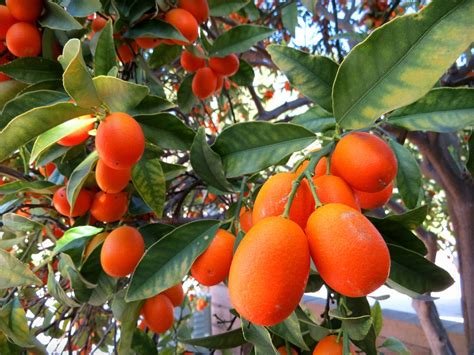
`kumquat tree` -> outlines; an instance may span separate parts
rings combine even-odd
[[[0,0],[0,354],[288,354],[418,354],[413,347],[386,327],[385,304],[398,295],[412,303],[425,348],[433,354],[474,353],[474,137],[474,0],[301,0]],[[455,344],[436,306],[454,288],[460,291],[455,301],[461,316],[462,348]],[[454,267],[448,270],[436,258],[438,250],[448,254]],[[323,293],[321,311],[316,312],[307,301]]]

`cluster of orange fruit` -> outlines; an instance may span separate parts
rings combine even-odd
[[[128,210],[128,195],[124,191],[131,178],[131,169],[140,159],[144,151],[145,145],[145,140],[143,132],[140,126],[133,117],[125,113],[118,112],[107,115],[104,120],[99,123],[95,139],[95,144],[99,157],[95,173],[96,181],[101,191],[95,192],[82,188],[77,197],[73,209],[67,200],[66,187],[62,187],[56,191],[53,197],[53,205],[60,214],[70,217],[82,216],[90,210],[92,217],[101,222],[114,222],[120,220]],[[84,143],[89,138],[89,132],[94,126],[94,121],[90,124],[61,139],[58,143],[67,146],[73,146]],[[90,119],[92,116],[83,116],[78,119]]]
[[[18,57],[30,57],[40,55],[42,48],[41,33],[35,23],[43,11],[43,0],[31,0],[27,1],[19,0],[7,0],[6,5],[0,5],[0,64],[8,63],[12,57],[11,55]],[[10,79],[5,75],[0,73],[0,81],[5,81]]]

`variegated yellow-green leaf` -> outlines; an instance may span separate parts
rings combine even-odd
[[[0,289],[6,289],[12,287],[31,285],[36,285],[41,286],[42,282],[35,275],[30,269],[29,267],[21,262],[11,254],[0,248],[0,267],[2,271],[0,274]]]
[[[81,306],[76,301],[69,297],[56,280],[54,271],[51,265],[48,264],[48,276],[47,287],[49,294],[55,298],[61,305],[74,308]]]
[[[333,92],[333,103],[336,120],[344,128],[357,129],[369,126],[381,115],[411,103],[425,95],[448,68],[471,43],[474,37],[474,26],[472,26],[472,15],[474,11],[474,2],[470,0],[434,0],[419,13],[400,17],[374,31],[366,40],[355,47],[342,63],[336,77]]]
[[[121,337],[118,345],[118,349],[121,354],[132,354],[131,348],[132,344],[133,334],[137,326],[137,322],[143,302],[142,301],[128,302],[125,298],[125,289],[115,294],[112,303],[112,309],[114,317],[121,322]]]
[[[29,192],[44,194],[50,194],[54,193],[58,186],[48,181],[25,181],[17,180],[0,186],[0,194],[10,194],[22,192],[26,191]]]
[[[71,207],[71,211],[73,209],[77,198],[80,192],[82,187],[90,173],[94,167],[99,158],[97,151],[94,151],[88,155],[74,170],[71,174],[68,182],[66,191],[67,193],[67,199]]]
[[[100,98],[108,107],[113,112],[126,112],[135,107],[149,94],[149,90],[147,86],[132,83],[110,76],[98,76],[93,79],[94,85]]]
[[[4,226],[13,231],[18,232],[28,232],[41,229],[45,226],[39,222],[35,221],[23,216],[19,215],[15,213],[7,213],[2,215],[2,221]]]
[[[242,318],[241,319],[242,323],[241,325],[244,338],[250,343],[254,345],[255,355],[276,355],[280,353],[275,349],[269,331],[265,327],[261,326],[255,325]]]
[[[0,331],[4,333],[9,339],[11,341],[19,346],[29,348],[38,343],[33,339],[28,326],[28,321],[26,317],[26,314],[18,299],[14,297],[14,299],[0,308]]]

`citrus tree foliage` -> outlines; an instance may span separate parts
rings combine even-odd
[[[389,136],[390,127],[401,127],[409,131],[455,132],[473,124],[473,89],[437,88],[439,78],[473,42],[472,19],[474,0],[435,0],[418,13],[396,18],[372,32],[339,63],[336,56],[319,56],[284,44],[295,31],[298,15],[309,16],[298,2],[289,2],[278,8],[284,29],[265,21],[272,13],[265,2],[209,0],[211,20],[202,23],[197,41],[186,42],[186,35],[164,19],[172,1],[73,1],[62,2],[44,1],[45,9],[37,24],[42,34],[42,56],[14,58],[0,68],[11,80],[0,82],[0,158],[5,176],[0,187],[3,236],[0,242],[0,353],[16,353],[25,347],[45,353],[44,339],[66,339],[62,345],[66,350],[117,349],[121,353],[152,353],[195,348],[228,349],[250,342],[258,354],[272,354],[279,346],[293,347],[307,353],[327,334],[338,334],[346,351],[352,345],[368,354],[377,353],[376,340],[383,322],[379,303],[371,308],[366,297],[350,298],[327,288],[336,304],[319,323],[299,305],[284,322],[262,327],[242,318],[242,328],[204,338],[191,339],[189,317],[183,309],[195,311],[195,304],[187,298],[173,327],[159,338],[136,327],[143,302],[187,278],[194,261],[207,249],[219,228],[227,229],[237,235],[237,243],[245,239],[241,208],[251,208],[261,186],[276,170],[286,170],[296,160],[311,160],[306,168],[298,170],[297,183],[307,180],[313,189],[311,174],[321,158],[330,157],[339,139],[354,130],[375,133],[387,141],[399,164],[394,186],[407,211],[399,215],[363,211],[382,236],[390,252],[391,266],[386,286],[413,297],[447,288],[454,282],[448,273],[424,258],[428,250],[412,231],[425,220],[429,207],[422,197],[420,169],[410,150]],[[52,196],[62,186],[72,212],[79,204],[82,189],[97,190],[94,172],[99,158],[93,142],[99,124],[112,112],[128,113],[140,124],[145,140],[145,153],[134,166],[126,186],[128,209],[119,222],[103,223],[94,219],[89,212],[75,218],[62,217],[52,206]],[[298,91],[310,110],[290,120],[259,121],[252,118],[241,96],[258,94],[253,88],[258,55],[274,64],[274,70],[287,77],[289,86]],[[116,278],[104,271],[100,259],[104,239],[94,237],[124,224],[138,228],[144,240],[145,252],[130,277]],[[240,58],[238,70],[223,80],[223,88],[200,99],[195,87],[197,74],[185,72],[178,61],[184,50],[204,59],[235,55]],[[73,148],[56,143],[85,126],[91,138]],[[326,285],[316,269],[311,269],[306,291],[313,292]],[[403,353],[404,347],[396,339],[390,338],[381,346]],[[152,48],[137,47],[134,40],[144,38],[161,42]],[[101,29],[91,30],[96,17],[104,20]],[[307,148],[315,142],[323,145],[316,153]],[[289,204],[293,201],[298,183],[291,190]],[[264,98],[270,98],[272,92],[265,91]],[[302,2],[311,9],[312,1]],[[75,119],[88,114],[89,119]]]

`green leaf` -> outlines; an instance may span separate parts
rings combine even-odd
[[[268,37],[275,32],[275,30],[267,27],[250,25],[239,25],[220,35],[214,42],[208,54],[215,57],[223,57],[230,54],[245,52],[258,42]]]
[[[155,144],[164,149],[189,150],[193,141],[195,134],[193,130],[189,128],[186,124],[177,117],[168,113],[159,113],[151,116],[143,116],[135,117],[142,127],[146,140]]]
[[[468,158],[466,164],[466,168],[470,173],[473,177],[474,175],[474,134],[472,133],[471,132],[468,143]]]
[[[41,153],[61,139],[76,131],[85,127],[96,121],[96,118],[92,118],[86,119],[74,118],[76,119],[69,120],[57,126],[38,136],[33,146],[30,157],[30,165],[34,162]]]
[[[47,285],[48,293],[52,296],[62,305],[66,307],[76,308],[81,305],[68,296],[57,281],[56,282],[55,274],[51,265],[48,264],[48,278]]]
[[[97,0],[71,0],[67,7],[67,12],[75,17],[85,17],[88,15],[92,14],[97,11],[98,11],[102,8],[101,1]]]
[[[135,107],[127,112],[133,116],[155,115],[163,111],[171,108],[175,106],[175,105],[164,98],[158,96],[152,95],[148,95]]]
[[[326,131],[335,129],[336,122],[332,114],[328,112],[322,108],[318,106],[312,106],[309,110],[302,114],[293,117],[291,121],[292,123],[300,125],[315,133],[321,132],[322,133],[326,132]]]
[[[4,128],[12,119],[21,114],[35,108],[48,105],[54,104],[54,103],[67,101],[70,97],[66,94],[61,92],[48,90],[40,90],[38,91],[28,92],[21,94],[7,102],[0,117],[0,130]]]
[[[333,84],[335,79],[338,68],[338,64],[326,57],[312,55],[306,52],[280,45],[270,45],[268,49],[273,61],[288,78],[291,84],[300,90],[304,95],[329,112],[332,112],[332,100],[331,96]]]
[[[432,90],[425,96],[416,102],[410,105],[397,110],[390,114],[388,122],[393,125],[401,127],[411,131],[416,131],[453,132],[474,125],[474,89],[468,88],[438,88]]]
[[[179,87],[178,92],[178,105],[184,113],[189,113],[192,109],[196,102],[197,101],[192,90],[192,83],[194,76],[193,74],[189,74],[184,78]]]
[[[391,259],[391,266],[389,279],[386,284],[400,292],[408,295],[414,297],[427,292],[443,291],[454,283],[454,281],[448,272],[439,267],[420,255],[402,247],[388,243]]]
[[[226,16],[230,14],[238,11],[249,3],[249,0],[208,0],[210,16]]]
[[[58,144],[55,144],[49,148],[41,154],[40,155],[36,161],[35,164],[36,167],[40,167],[45,165],[59,158],[64,156],[68,152],[74,148],[70,147],[62,146]]]
[[[8,339],[19,346],[28,348],[32,347],[35,343],[30,332],[25,312],[17,298],[14,298],[13,300],[4,305],[0,309],[0,332],[6,335]]]
[[[72,97],[79,106],[88,108],[100,106],[101,102],[96,91],[95,87],[82,55],[81,42],[77,39],[71,39],[65,44],[62,55],[58,57],[58,59],[65,69],[63,75],[63,84],[66,91]]]
[[[165,201],[165,179],[159,158],[148,158],[145,154],[139,162],[135,164],[132,170],[132,181],[138,192],[145,202],[155,213],[159,219],[162,215]]]
[[[0,195],[9,194],[16,194],[20,192],[29,192],[41,194],[53,194],[57,188],[57,185],[48,181],[27,181],[17,180],[12,182],[4,184],[5,185],[0,185]]]
[[[406,355],[410,355],[411,353],[402,342],[398,339],[394,337],[389,337],[384,340],[384,342],[379,347],[384,348],[392,352],[399,354]]]
[[[212,349],[229,349],[237,347],[242,345],[246,343],[241,329],[236,329],[224,333],[201,338],[185,339],[179,338],[179,341],[188,344],[207,348]]]
[[[0,267],[2,271],[0,274],[0,289],[6,289],[11,287],[24,286],[36,285],[41,286],[42,284],[41,280],[39,280],[26,264],[24,264],[7,251],[0,249]]]
[[[212,241],[219,226],[219,221],[211,220],[200,220],[183,225],[175,229],[150,247],[145,253],[132,276],[131,283],[127,293],[126,299],[129,301],[139,300],[151,297],[180,282],[190,269],[192,264],[202,252],[203,253]]]
[[[70,176],[67,186],[66,190],[68,203],[71,205],[71,211],[74,207],[77,197],[81,191],[82,187],[95,165],[98,160],[98,155],[97,151],[94,151],[88,155],[73,171]]]
[[[120,321],[121,325],[120,329],[121,333],[118,345],[118,353],[123,354],[130,354],[132,345],[134,331],[137,329],[137,322],[140,312],[143,303],[139,301],[135,302],[127,302],[124,297],[124,292],[120,292],[115,295],[112,304],[113,313],[115,318]]]
[[[148,65],[153,69],[158,69],[163,66],[171,63],[180,55],[181,51],[181,46],[177,45],[160,44],[160,45],[154,48],[153,52],[149,58]]]
[[[204,128],[201,127],[196,135],[190,151],[190,161],[194,171],[205,183],[218,189],[221,191],[232,191],[233,187],[230,182],[226,179],[221,157],[209,147],[208,142],[207,144]]]
[[[303,338],[300,327],[299,323],[298,318],[294,311],[287,319],[280,323],[274,326],[267,328],[273,333],[290,342],[300,348],[307,351],[309,350]]]
[[[94,56],[94,72],[96,76],[103,75],[107,75],[111,69],[117,65],[116,55],[113,36],[113,31],[112,22],[110,19],[102,30],[99,35],[96,50]]]
[[[240,86],[251,86],[253,83],[255,75],[253,68],[249,63],[242,59],[240,59],[240,63],[239,68],[236,74],[233,75],[230,79],[236,83]]]
[[[290,32],[292,36],[296,36],[296,28],[298,24],[298,5],[296,1],[295,1],[284,7],[281,12],[282,18],[282,22],[285,28]]]
[[[175,40],[186,41],[186,39],[175,27],[168,23],[160,20],[150,20],[148,21],[143,21],[126,32],[124,35],[125,38],[133,38],[146,37],[166,39],[171,39]]]
[[[277,355],[279,354],[273,345],[271,337],[269,331],[264,327],[255,325],[242,318],[241,319],[242,324],[241,324],[243,335],[246,340],[254,345],[254,349],[255,355],[270,355],[272,354]]]
[[[47,28],[64,31],[77,30],[82,29],[82,25],[71,16],[64,8],[57,4],[53,2],[49,1],[45,1],[44,4],[45,11],[43,15],[39,20],[40,25]]]
[[[165,179],[168,182],[181,175],[186,171],[186,167],[182,165],[165,163],[166,162],[161,162],[162,168],[164,173]]]
[[[396,156],[398,164],[398,168],[396,180],[397,187],[406,206],[410,209],[416,207],[420,194],[420,190],[422,186],[421,171],[416,160],[411,152],[405,147],[393,140],[390,140],[389,143]]]
[[[0,71],[6,74],[13,79],[27,83],[37,83],[45,81],[61,79],[62,73],[61,65],[57,62],[40,57],[25,57],[23,58],[18,58],[6,64],[0,66]]]
[[[137,106],[149,93],[149,89],[145,86],[132,83],[114,77],[106,76],[98,76],[93,79],[93,81],[99,97],[108,107],[113,112],[125,112]]]
[[[12,99],[21,91],[27,87],[27,84],[20,82],[12,80],[6,80],[8,81],[0,82],[0,110],[4,110],[3,109],[6,103]]]
[[[333,97],[334,112],[337,122],[343,127],[349,129],[358,129],[370,126],[377,118],[383,114],[416,101],[425,95],[448,68],[471,43],[474,35],[471,23],[474,4],[471,0],[434,0],[419,13],[396,18],[373,32],[366,40],[355,47],[344,60],[340,67],[334,84]]]
[[[25,236],[18,237],[14,238],[8,239],[5,238],[7,234],[5,230],[2,230],[3,234],[2,238],[0,240],[0,248],[6,250],[13,247],[14,246],[23,243],[25,240]],[[13,236],[15,235],[14,233]]]
[[[81,108],[71,103],[57,103],[52,105],[35,108],[20,115],[11,121],[7,125],[0,134],[0,140],[2,143],[0,146],[0,161],[2,161],[17,149],[27,143],[34,138],[52,128],[70,119],[91,113],[90,109]]]
[[[91,226],[80,226],[68,229],[64,234],[57,242],[55,247],[53,251],[57,254],[58,253],[73,249],[79,247],[84,246],[87,241],[93,236],[99,233],[104,229]]]
[[[415,209],[407,211],[407,212],[400,214],[389,215],[384,218],[379,220],[381,222],[396,222],[407,228],[411,229],[415,229],[417,226],[421,225],[426,218],[428,212],[428,208],[425,204]]]
[[[38,222],[32,220],[26,217],[12,213],[7,213],[2,216],[2,221],[5,227],[13,231],[18,232],[29,232],[41,229],[45,226]]]
[[[145,241],[145,247],[146,249],[156,242],[175,229],[172,225],[170,225],[159,223],[151,223],[153,224],[148,224],[139,228],[140,233]]]
[[[158,355],[157,347],[155,343],[151,337],[146,333],[136,328],[133,333],[132,346],[132,350],[137,354]]]
[[[65,253],[61,253],[60,258],[59,265],[58,265],[61,275],[70,280],[71,286],[74,290],[92,289],[96,289],[97,285],[90,282],[86,279],[82,275],[77,268],[75,263],[71,256]]]
[[[55,52],[55,47],[57,47],[57,40],[54,31],[50,29],[46,28],[44,28],[42,34],[42,38],[41,42],[42,48],[42,57],[34,57],[37,58],[42,58],[47,59],[53,61],[55,61],[57,56]],[[58,79],[62,78],[60,76]],[[62,69],[61,72],[62,74]]]
[[[379,302],[377,300],[374,305],[371,309],[371,313],[372,323],[373,324],[376,336],[377,337],[379,336],[383,326],[383,316],[381,307]]]
[[[215,143],[212,148],[221,156],[223,162],[227,177],[236,177],[241,175],[255,173],[280,162],[284,158],[296,151],[303,149],[313,142],[315,138],[314,134],[303,127],[288,123],[275,124],[267,122],[246,122],[233,125],[223,131],[217,138]]]
[[[366,322],[368,322],[366,316],[371,316],[371,309],[366,297],[354,298],[345,297],[346,305],[351,313],[351,317],[356,319],[354,323],[350,325],[346,320],[343,326],[343,330],[349,334],[353,343],[367,354],[370,355],[377,355],[376,344],[376,339],[375,330],[373,324],[370,326],[368,332]],[[365,336],[362,340],[358,340],[351,336],[355,335],[357,338],[361,338],[363,333],[367,332]],[[357,322],[362,322],[359,327]],[[349,326],[352,329],[348,329]]]

